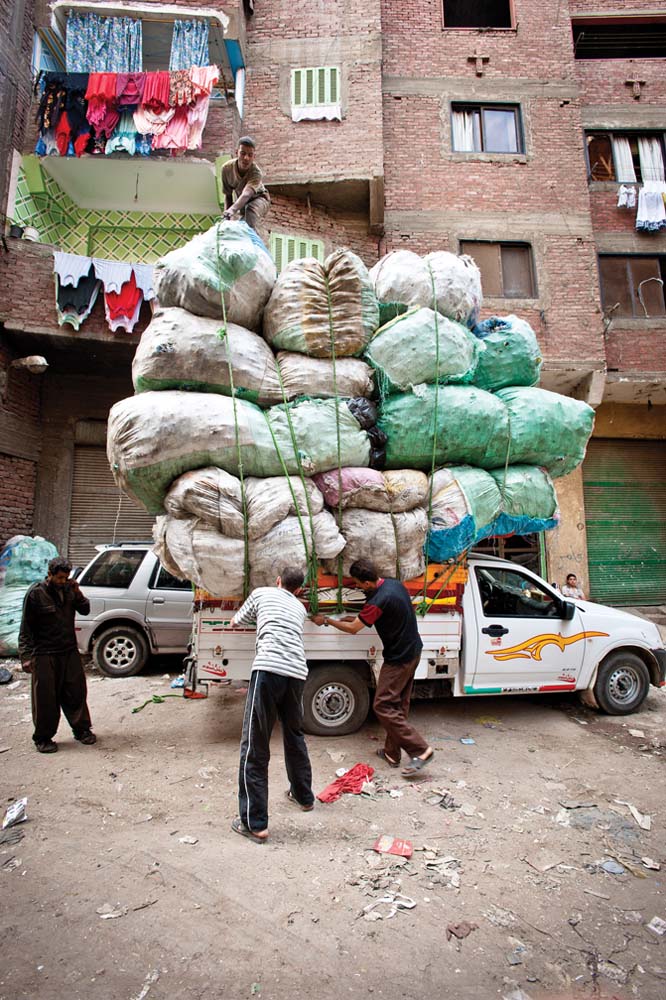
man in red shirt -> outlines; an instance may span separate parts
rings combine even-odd
[[[434,755],[434,750],[408,721],[414,675],[420,660],[422,645],[414,609],[409,595],[403,584],[398,580],[381,578],[373,564],[366,559],[359,559],[350,566],[350,574],[356,586],[366,594],[366,603],[356,617],[340,620],[321,615],[312,618],[317,625],[329,625],[347,634],[355,634],[365,626],[370,627],[374,625],[382,642],[384,659],[379,676],[373,705],[376,716],[386,731],[385,747],[376,753],[392,767],[399,767],[402,749],[406,752],[411,761],[402,771],[403,776],[411,777],[417,774]]]

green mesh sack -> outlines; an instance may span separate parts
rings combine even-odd
[[[34,537],[18,535],[10,539],[0,553],[0,656],[15,656],[18,652],[18,642],[24,597],[30,586],[47,575],[48,561],[58,555],[56,546],[39,536]]]
[[[333,356],[340,357],[360,355],[379,325],[379,309],[367,269],[359,257],[349,250],[341,249],[330,254],[322,264],[313,257],[291,262],[278,277],[265,310],[263,330],[264,337],[274,349],[297,352],[320,358]]]
[[[428,308],[416,308],[394,319],[378,330],[366,349],[365,358],[376,369],[378,389],[382,395],[407,390],[410,386],[422,383],[450,383],[471,381],[477,365],[478,355],[483,352],[482,343],[465,327]]]
[[[502,499],[502,517],[510,518],[505,531],[496,530],[497,535],[512,532],[521,533],[542,530],[555,525],[544,523],[559,519],[557,498],[552,478],[544,468],[525,465],[511,465],[505,469],[492,470],[490,474],[497,483]],[[520,519],[530,519],[531,527],[521,529],[517,526]]]
[[[474,387],[418,385],[412,391],[388,397],[379,408],[378,426],[387,435],[386,454],[386,467],[392,469],[408,467],[429,470],[435,465],[462,463],[488,468],[495,468],[505,464],[509,442],[509,424],[506,406],[495,396]]]
[[[342,400],[305,400],[288,406],[296,445],[295,449],[285,406],[276,406],[264,411],[253,404],[219,395],[173,391],[143,393],[121,401],[111,408],[108,425],[107,453],[117,484],[153,514],[162,511],[165,493],[174,479],[189,470],[215,466],[233,475],[239,475],[239,451],[244,475],[261,477],[304,474],[309,476],[339,466],[367,466],[371,456],[368,436]]]
[[[509,416],[511,437],[510,460],[512,464],[538,465],[545,467],[553,478],[563,476],[573,471],[583,460],[594,423],[594,410],[584,402],[539,388],[510,387],[498,390],[496,397],[506,404]]]
[[[479,338],[485,349],[480,354],[476,371],[472,383],[491,392],[509,386],[535,386],[539,381],[542,359],[536,336],[530,325],[512,314],[506,317],[492,317],[478,324],[473,331],[474,335]]]

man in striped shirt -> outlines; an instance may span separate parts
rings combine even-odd
[[[268,768],[270,756],[270,740],[275,721],[279,718],[283,732],[285,763],[290,785],[287,795],[290,801],[305,812],[314,808],[311,766],[303,733],[303,690],[308,671],[303,642],[303,629],[307,614],[297,596],[303,585],[305,574],[298,568],[286,568],[277,579],[275,587],[261,587],[253,591],[230,622],[236,629],[256,622],[256,650],[243,720],[239,775],[239,816],[231,823],[234,831],[257,842],[264,842],[268,836]]]

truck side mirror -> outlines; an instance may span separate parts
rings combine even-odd
[[[566,621],[572,621],[575,615],[576,608],[575,604],[569,601],[563,600],[561,603],[561,618]]]

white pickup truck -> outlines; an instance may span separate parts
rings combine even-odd
[[[494,557],[472,556],[459,610],[430,610],[418,619],[423,646],[413,697],[477,697],[485,695],[580,691],[586,702],[610,714],[630,714],[642,704],[651,685],[665,686],[666,652],[655,624],[619,610],[581,600],[565,600],[559,592],[527,569]],[[307,622],[303,637],[310,670],[304,693],[305,729],[314,735],[341,735],[357,730],[367,717],[375,674],[381,665],[381,645],[375,629],[363,629],[354,636]],[[254,651],[254,629],[232,630],[229,624],[238,603],[204,599],[195,603],[192,653],[186,661],[185,696],[205,696],[208,681],[226,682],[249,679]],[[347,613],[363,603],[363,595],[358,591],[344,594]]]

